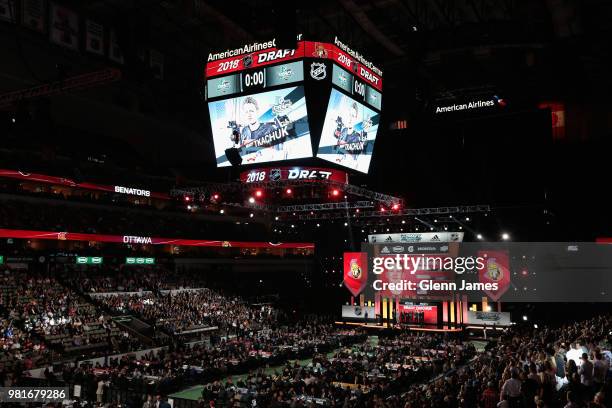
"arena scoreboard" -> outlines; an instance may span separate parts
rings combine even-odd
[[[382,104],[383,73],[377,66],[337,38],[330,42],[306,41],[298,34],[296,50],[277,49],[275,40],[254,43],[208,55],[205,71],[205,88],[217,166],[231,166],[225,152],[229,147],[238,149],[243,165],[256,164],[286,160],[318,158],[354,170],[367,173],[374,148]]]

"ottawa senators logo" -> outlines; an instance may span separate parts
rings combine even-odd
[[[362,275],[362,270],[358,263],[357,259],[352,259],[350,262],[350,270],[351,276],[355,279],[360,279]]]
[[[67,232],[58,232],[57,235],[57,239],[60,240],[67,240]]]
[[[489,279],[496,282],[501,280],[503,277],[503,272],[502,268],[498,265],[495,258],[489,258],[487,261],[487,270],[486,274]]]
[[[222,247],[231,247],[231,243],[228,241],[223,241],[222,243]]]
[[[313,56],[319,58],[326,58],[328,57],[328,53],[323,44],[319,43],[315,43],[315,49],[313,53]]]

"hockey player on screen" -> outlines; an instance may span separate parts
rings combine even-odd
[[[284,152],[283,147],[284,143],[274,143],[274,139],[281,138],[286,133],[286,129],[277,116],[273,122],[260,122],[259,104],[255,98],[250,96],[243,99],[241,108],[244,120],[247,123],[240,129],[240,135],[239,146],[245,149],[245,154],[256,153],[255,157],[246,160],[249,161],[277,160],[283,158],[276,156],[281,156]],[[271,157],[262,157],[265,150],[270,150]]]
[[[358,106],[356,102],[353,102],[349,107],[347,114],[347,122],[345,127],[342,117],[340,115],[336,120],[336,129],[334,132],[334,136],[337,140],[336,149],[341,156],[336,159],[337,163],[343,161],[347,158],[347,153],[349,153],[356,166],[359,154],[365,150],[365,142],[367,139],[367,133],[365,129],[360,132],[355,129],[358,119]],[[364,124],[369,126],[369,121],[365,121]]]

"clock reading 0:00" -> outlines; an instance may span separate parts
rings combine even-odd
[[[257,72],[248,73],[244,75],[244,83],[245,87],[263,86],[264,84],[264,72],[262,71],[255,71]]]

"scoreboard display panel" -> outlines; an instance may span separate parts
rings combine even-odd
[[[209,109],[217,166],[227,166],[231,165],[225,154],[225,150],[233,147],[237,148],[245,164],[253,164],[265,162],[311,157],[312,151],[307,111],[303,86],[285,88],[222,100],[209,103]]]
[[[379,123],[379,114],[361,103],[333,88],[330,97],[318,150],[317,157],[360,172],[367,173],[369,168]]]
[[[236,147],[244,165],[286,160],[319,158],[353,170],[367,173],[374,147],[382,103],[382,71],[361,54],[335,38],[332,43],[303,40],[298,34],[296,50],[284,50],[276,48],[275,40],[246,44],[238,48],[209,54],[205,71],[206,82],[205,95],[207,100],[217,167],[231,166],[225,150]]]

